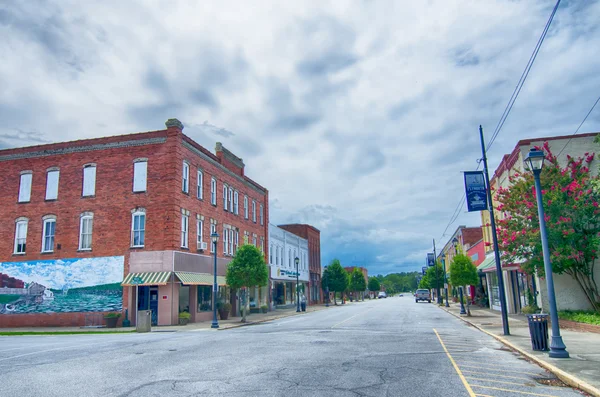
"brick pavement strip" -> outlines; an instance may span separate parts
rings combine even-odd
[[[593,385],[562,369],[538,356],[526,351],[524,348],[489,330],[485,329],[486,326],[495,325],[494,323],[482,323],[476,321],[477,317],[482,317],[477,315],[470,317],[460,315],[458,305],[451,305],[450,308],[439,306],[440,308],[481,331],[493,337],[508,347],[526,357],[552,373],[569,386],[582,390],[591,395],[596,397],[600,397],[600,389],[595,386],[600,385],[600,381]],[[509,324],[511,327],[511,333],[515,334],[514,329],[523,328],[520,324],[515,327],[515,322],[522,322],[522,320],[515,320],[511,323],[509,318]],[[482,309],[471,309],[473,313]],[[493,316],[500,318],[498,314],[493,313]],[[600,338],[598,342],[600,347]],[[559,360],[566,360],[564,359],[556,359]]]

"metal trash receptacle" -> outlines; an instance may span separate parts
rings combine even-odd
[[[548,315],[544,314],[531,314],[527,315],[532,347],[533,351],[545,351],[549,350],[548,341]]]
[[[140,310],[137,314],[136,331],[139,332],[150,332],[151,330],[151,310]]]

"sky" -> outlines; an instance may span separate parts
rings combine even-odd
[[[490,138],[554,7],[554,0],[304,1],[100,1],[7,1],[0,3],[0,149],[161,129],[168,118],[178,118],[185,126],[184,133],[213,152],[218,140],[246,163],[246,174],[269,190],[271,223],[308,223],[320,229],[323,265],[338,257],[344,266],[366,266],[371,274],[420,270],[434,240],[442,247],[459,225],[480,226],[479,213],[467,213],[464,204],[455,222],[448,224],[464,192],[462,171],[475,170],[481,153],[478,130],[480,123]],[[562,1],[529,76],[502,130],[488,152],[490,173],[520,139],[572,134],[600,94],[600,1],[571,1]],[[600,132],[600,106],[583,125],[580,132]]]

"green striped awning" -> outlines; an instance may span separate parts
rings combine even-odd
[[[183,284],[188,285],[213,285],[214,281],[214,276],[211,274],[203,273],[181,272],[175,272],[176,275]],[[226,278],[223,276],[217,276],[217,285],[226,285]]]
[[[478,265],[477,269],[478,271],[489,272],[494,270],[496,265],[495,258],[495,253],[490,253],[492,254],[488,254],[482,263]]]
[[[125,278],[121,284],[123,286],[133,286],[137,285],[144,286],[165,285],[167,284],[172,273],[170,272],[145,272],[141,273],[129,273]],[[142,283],[138,284],[133,284],[132,280],[137,277],[142,278]]]

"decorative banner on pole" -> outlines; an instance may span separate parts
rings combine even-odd
[[[422,274],[425,275],[426,275],[427,268],[426,267],[422,267]]]
[[[466,171],[464,173],[465,189],[468,212],[481,211],[489,209],[488,208],[486,187],[484,179],[483,171]]]
[[[427,263],[430,267],[434,266],[435,262],[434,254],[432,253],[428,253],[427,256]]]

